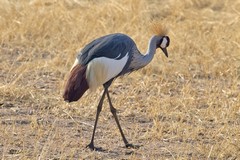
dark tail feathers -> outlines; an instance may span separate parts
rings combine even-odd
[[[66,84],[63,96],[64,100],[70,102],[79,100],[89,87],[86,78],[86,66],[82,66],[79,64],[72,69]]]

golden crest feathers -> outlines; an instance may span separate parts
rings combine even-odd
[[[152,33],[156,35],[163,36],[167,35],[168,31],[166,27],[164,26],[159,22],[152,22],[150,26],[150,29]]]

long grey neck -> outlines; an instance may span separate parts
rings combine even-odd
[[[161,37],[157,36],[152,36],[150,40],[149,39],[148,49],[145,55],[142,55],[141,60],[141,67],[143,67],[150,63],[152,60],[156,51],[157,47],[157,40],[158,42]]]
[[[161,37],[155,35],[154,37],[153,35],[149,41],[148,48],[147,52],[143,55],[138,49],[136,45],[134,46],[132,51],[133,53],[132,58],[129,65],[125,71],[121,73],[123,74],[137,70],[145,66],[150,63],[153,58],[157,48],[157,42],[160,41]]]

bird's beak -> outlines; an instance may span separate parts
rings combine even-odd
[[[168,53],[166,48],[161,48],[164,53],[166,56],[167,57],[168,57]]]

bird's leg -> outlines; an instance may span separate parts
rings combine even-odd
[[[126,139],[121,127],[116,113],[116,109],[113,107],[109,94],[108,90],[106,87],[107,91],[106,90],[107,94],[108,100],[110,106],[110,110],[114,117],[118,127],[120,131],[121,135],[126,147],[129,148],[139,148],[139,146],[135,146],[131,144],[128,143],[127,139]]]
[[[105,88],[104,91],[98,105],[97,110],[96,116],[95,123],[93,131],[92,138],[90,144],[85,147],[92,149],[90,150],[95,150],[96,148],[94,146],[94,137],[97,124],[100,112],[101,112],[102,108],[103,101],[107,90]]]

